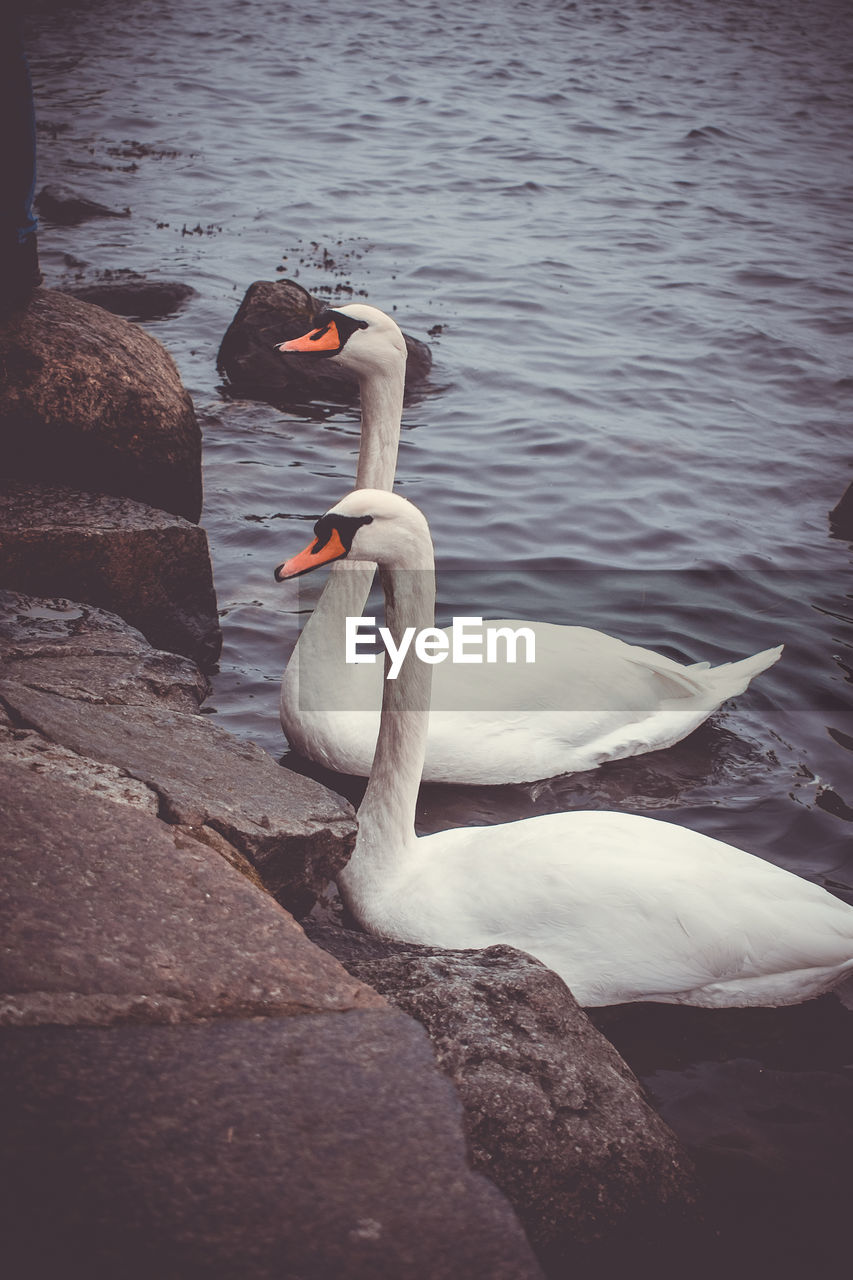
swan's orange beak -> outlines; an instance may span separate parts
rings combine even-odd
[[[347,548],[343,545],[337,530],[333,529],[330,538],[321,547],[319,538],[314,540],[298,554],[277,567],[274,572],[275,579],[279,582],[300,576],[317,568],[347,555]]]
[[[321,327],[314,329],[299,337],[276,345],[276,349],[280,352],[299,352],[306,353],[337,352],[342,347],[342,341],[336,323],[332,320]]]

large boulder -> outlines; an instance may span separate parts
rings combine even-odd
[[[295,400],[328,399],[349,404],[358,398],[358,382],[354,375],[334,361],[295,354],[284,356],[275,350],[276,344],[301,335],[314,326],[319,312],[331,304],[320,300],[294,281],[282,280],[276,282],[258,281],[250,285],[221,343],[217,363],[236,393],[277,403]],[[426,377],[432,365],[431,351],[425,343],[405,335],[408,354],[405,386],[410,389]]]
[[[433,1042],[440,1065],[454,1083],[462,1100],[474,1167],[487,1174],[509,1197],[549,1275],[592,1274],[626,1261],[645,1274],[644,1262],[661,1274],[682,1273],[700,1231],[692,1166],[674,1135],[645,1100],[635,1076],[606,1039],[592,1025],[560,978],[532,958],[504,945],[480,951],[448,951],[373,938],[326,924],[307,924],[308,936],[340,959],[347,969],[422,1023]]]
[[[5,476],[63,483],[89,490],[127,496],[196,522],[202,506],[201,435],[190,397],[183,387],[175,363],[157,339],[129,321],[63,293],[38,288],[28,306],[0,324],[0,468]]]
[[[198,525],[131,499],[21,481],[0,484],[0,587],[52,597],[61,596],[116,612],[141,631],[155,647],[183,654],[208,670],[216,661],[222,644],[206,533]]]

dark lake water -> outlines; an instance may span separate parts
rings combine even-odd
[[[300,625],[293,592],[272,582],[272,567],[306,542],[306,525],[352,486],[358,442],[358,407],[289,411],[224,395],[214,363],[219,342],[249,282],[289,276],[324,297],[374,302],[433,348],[432,382],[406,406],[398,485],[428,513],[437,549],[441,620],[470,609],[453,596],[460,566],[473,574],[486,613],[592,625],[685,660],[726,660],[784,642],[784,658],[682,745],[586,774],[518,788],[425,788],[420,808],[423,831],[587,805],[650,812],[733,842],[853,898],[853,593],[850,542],[832,536],[828,516],[853,478],[850,223],[853,134],[853,6],[840,0],[663,0],[634,4],[518,0],[456,6],[429,0],[366,4],[138,0],[35,5],[28,30],[39,123],[40,183],[61,182],[133,216],[40,230],[45,283],[55,287],[126,270],[193,285],[197,295],[176,315],[149,325],[175,357],[205,429],[205,508],[226,642],[211,704],[219,722],[281,756],[277,681]],[[791,1259],[814,1275],[838,1258],[853,1168],[853,1019],[833,996],[815,1009],[694,1019],[635,1007],[608,1027],[670,1120],[716,1177],[730,1232],[745,1231],[778,1274]]]

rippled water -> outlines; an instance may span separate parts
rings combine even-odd
[[[659,0],[638,5],[521,0],[451,6],[432,0],[313,7],[265,0],[113,3],[37,4],[30,28],[43,182],[61,180],[133,217],[67,229],[43,225],[40,243],[48,285],[125,269],[192,284],[198,294],[178,315],[150,325],[175,356],[205,427],[206,509],[226,642],[212,706],[221,722],[281,754],[276,682],[300,624],[291,590],[272,583],[271,568],[305,541],[306,524],[352,486],[358,439],[357,408],[291,412],[223,396],[214,366],[217,347],[248,282],[286,275],[333,299],[368,298],[433,346],[433,380],[406,408],[398,483],[430,516],[440,567],[477,566],[487,613],[589,624],[687,660],[723,660],[785,642],[784,659],[689,740],[668,751],[524,789],[425,788],[420,808],[423,830],[590,804],[649,811],[729,839],[853,898],[853,612],[850,543],[831,538],[827,515],[851,480],[851,183],[853,10],[840,1]],[[684,1088],[704,1094],[760,1167],[768,1141],[727,1049],[668,1074],[663,1035],[659,1059],[642,1070],[684,1127]],[[786,1067],[788,1084],[849,1090],[849,1018],[840,1020],[830,1056]],[[807,1106],[797,1135],[811,1134],[810,1160],[827,1151],[823,1123]],[[439,584],[441,618],[460,611],[448,572]],[[808,1165],[796,1143],[779,1140],[796,1175]],[[833,1112],[853,1135],[849,1091]],[[769,1067],[757,1042],[739,1054]]]

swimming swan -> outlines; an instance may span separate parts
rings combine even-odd
[[[781,647],[714,668],[703,662],[687,666],[590,628],[501,619],[488,621],[491,627],[530,628],[535,635],[535,663],[464,665],[446,663],[436,669],[423,779],[468,784],[521,783],[593,768],[604,762],[667,747],[686,737],[729,698],[743,692],[753,677],[779,659]],[[381,665],[346,663],[344,651],[345,619],[362,617],[373,579],[373,569],[344,561],[336,565],[281,678],[280,721],[290,745],[307,757],[337,771],[364,776],[369,773],[378,730],[382,688]],[[356,488],[393,489],[402,412],[406,357],[405,340],[394,320],[374,307],[354,304],[325,311],[311,332],[278,348],[333,359],[353,370],[359,379],[362,422]]]
[[[431,667],[410,651],[396,680],[385,679],[380,731],[369,782],[358,816],[358,834],[352,858],[337,880],[344,900],[361,926],[372,933],[449,948],[478,948],[505,942],[536,956],[564,979],[582,1005],[648,1001],[716,1007],[795,1004],[827,990],[853,968],[853,909],[814,884],[718,840],[660,820],[608,811],[564,812],[488,827],[462,828],[416,838],[414,814],[426,743]],[[364,490],[350,493],[315,524],[315,541],[275,571],[278,581],[298,576],[336,558],[379,563],[386,601],[386,624],[398,640],[405,626],[432,627],[434,607],[433,553],[426,519],[411,503],[386,491]]]

